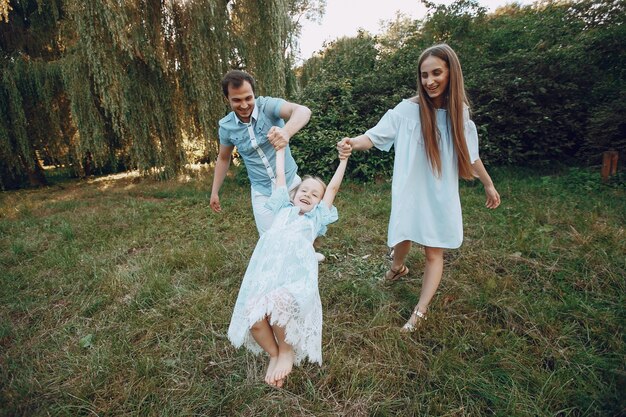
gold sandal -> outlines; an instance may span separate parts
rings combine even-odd
[[[426,314],[421,312],[420,313],[416,307],[410,316],[409,320],[401,327],[400,331],[404,333],[411,333],[415,331],[422,326],[423,322],[427,320]],[[411,324],[411,319],[414,314],[416,318],[415,324]]]
[[[409,270],[407,266],[403,264],[399,270],[395,270],[391,269],[386,272],[384,277],[387,282],[392,282],[396,281],[405,276],[409,273]]]

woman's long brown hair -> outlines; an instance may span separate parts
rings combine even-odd
[[[451,125],[451,132],[458,164],[459,176],[465,179],[473,179],[474,177],[466,142],[464,128],[463,113],[466,105],[469,111],[469,102],[466,96],[462,71],[459,59],[453,49],[446,44],[439,44],[426,49],[420,56],[418,62],[418,100],[420,112],[421,127],[424,139],[426,153],[432,169],[437,176],[441,176],[441,162],[439,146],[439,134],[436,122],[435,107],[421,82],[421,66],[424,60],[430,56],[438,57],[447,63],[449,72],[449,81],[446,93],[445,105]]]

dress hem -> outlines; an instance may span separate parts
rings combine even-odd
[[[461,243],[457,246],[437,244],[430,244],[421,242],[415,239],[412,239],[408,238],[406,239],[401,239],[397,240],[393,243],[391,242],[394,242],[390,240],[389,239],[387,243],[388,247],[395,247],[395,245],[404,241],[408,240],[414,243],[418,244],[422,246],[435,248],[448,249],[459,249],[462,245],[462,240]]]

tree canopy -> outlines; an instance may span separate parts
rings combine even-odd
[[[0,185],[4,188],[45,182],[41,163],[69,166],[78,176],[88,167],[95,167],[102,172],[134,168],[168,177],[178,171],[185,162],[212,159],[217,149],[216,126],[226,109],[219,84],[222,76],[230,68],[246,69],[258,79],[258,93],[283,96],[286,92],[302,15],[315,16],[323,11],[325,1],[297,0],[131,0],[127,1],[105,0],[1,0],[0,5],[0,66],[2,73],[0,84]]]
[[[530,6],[509,5],[489,14],[473,0],[459,0],[447,6],[426,2],[428,13],[424,19],[415,21],[400,16],[386,25],[387,31],[378,37],[363,32],[354,38],[344,38],[332,43],[319,55],[307,61],[297,70],[302,88],[297,99],[311,107],[314,116],[295,146],[298,161],[307,171],[330,174],[333,168],[324,158],[310,158],[311,153],[321,149],[332,153],[335,139],[363,133],[401,100],[415,95],[418,80],[416,64],[421,51],[434,43],[445,42],[451,45],[460,57],[475,121],[479,129],[482,159],[489,164],[537,165],[555,161],[580,165],[600,163],[602,151],[614,149],[626,155],[626,123],[624,119],[626,56],[624,48],[626,8],[623,0],[541,2]],[[392,168],[392,155],[376,152],[369,156],[354,155],[353,175],[365,179],[389,175]]]
[[[473,0],[458,0],[448,6],[427,2],[428,15],[417,21],[401,15],[383,25],[384,32],[377,37],[365,32],[329,43],[323,52],[294,69],[301,19],[318,19],[324,12],[325,0],[315,0],[0,0],[0,189],[46,182],[42,164],[68,167],[74,175],[136,169],[168,178],[187,163],[214,159],[218,146],[216,124],[227,110],[218,82],[229,68],[246,69],[258,79],[257,94],[283,96],[308,105],[314,112],[310,123],[294,140],[293,151],[304,170],[321,174],[332,171],[334,141],[344,136],[363,133],[401,99],[415,95],[417,79],[416,61],[421,51],[434,43],[448,42],[459,54],[480,135],[482,157],[487,163],[528,165],[556,160],[576,164],[598,163],[601,152],[612,148],[626,153],[625,93],[625,0],[599,0],[545,1],[529,6],[509,5],[489,14]],[[354,156],[353,177],[368,179],[391,171],[392,155],[379,154],[375,157]]]

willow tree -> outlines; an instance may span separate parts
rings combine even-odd
[[[299,39],[301,35],[302,24],[302,20],[307,20],[319,22],[325,13],[326,5],[326,0],[289,0],[289,7],[288,11],[289,17],[289,22],[288,35],[283,44],[283,53],[288,65],[286,69],[286,95],[290,98],[296,96],[299,90],[298,80],[295,71],[291,69],[294,68],[298,60],[299,48]]]
[[[288,0],[234,0],[232,6],[232,29],[238,35],[235,44],[240,56],[242,67],[253,69],[253,73],[258,80],[259,93],[277,96],[283,96],[285,92],[285,71],[284,46],[288,37],[289,23],[288,8],[289,4]]]
[[[24,0],[13,4],[3,3],[2,8],[3,12],[10,11],[8,22],[0,22],[0,187],[17,179],[21,182],[27,181],[34,185],[45,183],[40,158],[51,158],[68,150],[68,138],[73,133],[66,119],[60,114],[67,111],[67,102],[62,94],[60,68],[56,65],[46,65],[47,62],[56,62],[63,54],[62,48],[57,40],[60,35],[58,22],[63,18],[61,1],[32,1]]]
[[[0,21],[0,68],[0,186],[16,186],[40,172],[42,157],[48,163],[67,166],[77,175],[83,172],[86,160],[102,169],[114,170],[132,168],[168,176],[178,172],[188,160],[213,159],[217,149],[217,121],[227,111],[218,82],[225,71],[233,67],[246,69],[258,78],[260,93],[281,95],[285,92],[286,76],[290,69],[287,50],[297,26],[292,20],[295,8],[318,3],[301,0],[125,0],[18,0],[0,0]]]
[[[228,0],[215,1],[197,0],[184,4],[173,4],[172,12],[173,24],[173,54],[179,86],[179,108],[187,110],[186,115],[182,115],[182,125],[188,139],[186,143],[188,147],[192,147],[205,158],[209,159],[216,155],[218,146],[216,131],[217,120],[223,117],[225,108],[220,87],[221,78],[231,65],[233,53],[231,45],[233,36],[230,30],[230,18],[228,10]]]
[[[251,69],[258,81],[259,92],[263,94],[279,96],[294,94],[296,81],[291,68],[295,63],[298,41],[301,31],[301,19],[317,21],[325,12],[326,0],[234,0],[231,4],[231,32],[234,36],[234,50],[236,54],[232,61],[236,67]]]
[[[67,4],[78,37],[64,66],[68,80],[86,74],[78,72],[82,65],[75,65],[76,61],[84,62],[93,89],[79,91],[88,95],[71,95],[72,102],[80,105],[81,99],[91,100],[90,93],[95,95],[118,140],[120,149],[131,165],[145,171],[155,168],[164,168],[167,175],[179,170],[184,161],[181,145],[182,136],[175,104],[175,78],[167,54],[167,38],[162,34],[163,9],[160,1],[148,0],[133,2],[115,2],[104,0],[93,0],[88,2],[69,0]],[[96,161],[108,149],[106,137],[98,136],[81,142],[79,147],[92,152]],[[98,119],[89,118],[77,121],[78,126],[88,126],[88,131],[104,131],[103,126],[89,125]],[[74,117],[79,118],[81,113],[76,112]],[[69,90],[75,94],[79,90]]]

